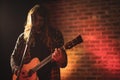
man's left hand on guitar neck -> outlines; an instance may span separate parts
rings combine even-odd
[[[58,65],[63,68],[64,67],[67,65],[67,56],[65,50],[64,50],[60,48],[55,48],[54,52],[52,54],[52,60],[56,62],[57,62]]]

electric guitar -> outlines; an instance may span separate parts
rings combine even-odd
[[[50,55],[44,59],[40,62],[40,60],[36,57],[31,60],[28,64],[25,64],[23,65],[20,73],[19,78],[18,77],[16,74],[13,74],[13,80],[38,80],[37,71],[43,67],[45,65],[52,60],[52,54]],[[82,42],[83,42],[82,38],[79,34],[76,38],[71,41],[67,42],[63,47],[60,48],[69,49],[70,49],[76,45]]]

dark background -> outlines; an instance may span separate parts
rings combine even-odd
[[[12,74],[10,64],[10,56],[14,48],[17,38],[22,31],[23,33],[24,28],[24,24],[26,19],[27,14],[30,8],[31,8],[36,4],[42,4],[50,1],[46,0],[43,0],[45,1],[39,0],[3,0],[1,1],[0,2],[0,70],[1,74],[0,72],[1,79],[6,80],[11,80],[12,78],[11,79]]]

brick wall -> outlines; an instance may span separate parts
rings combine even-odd
[[[51,25],[59,28],[62,32],[64,36],[65,43],[73,39],[80,34],[82,37],[84,42],[80,44],[76,45],[76,46],[69,50],[66,50],[68,57],[68,64],[66,68],[62,68],[61,71],[61,76],[62,80],[120,80],[120,9],[119,0],[61,0],[53,2],[46,4],[49,9],[51,14],[50,17],[50,23]]]

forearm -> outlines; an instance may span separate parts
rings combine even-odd
[[[17,66],[15,63],[15,61],[13,57],[13,55],[11,55],[10,63],[12,71],[13,72],[14,72]]]
[[[61,49],[61,52],[62,56],[61,60],[58,61],[59,66],[62,68],[66,67],[67,65],[67,55],[65,50]]]

